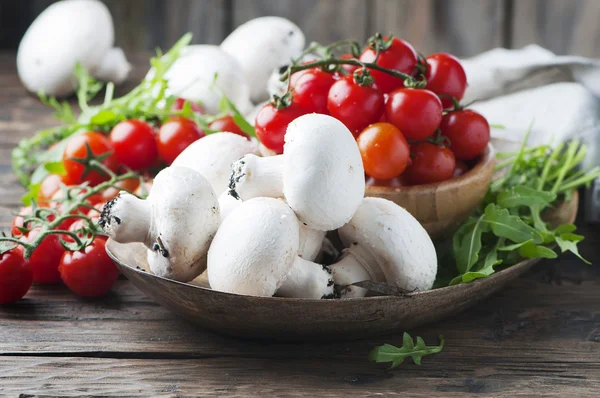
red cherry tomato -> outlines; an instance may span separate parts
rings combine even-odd
[[[51,207],[57,209],[61,214],[65,214],[64,203],[59,201],[64,198],[65,191],[61,190],[55,193],[51,200]],[[69,226],[74,223],[78,219],[74,218],[68,218],[63,221],[56,229],[64,230],[68,230]],[[94,205],[102,200],[101,194],[96,194],[88,197],[87,201],[90,205]],[[89,209],[85,206],[80,206],[71,212],[71,214],[86,214]],[[81,190],[81,194],[85,194],[86,189]],[[47,218],[51,221],[53,217],[51,216]],[[67,189],[72,187],[66,186]]]
[[[70,185],[66,178],[67,177],[55,174],[50,174],[42,180],[37,196],[37,202],[38,206],[45,207],[49,206],[52,198],[60,189],[61,185]]]
[[[378,121],[384,111],[384,98],[382,94],[375,85],[362,85],[358,84],[352,75],[348,75],[334,83],[331,87],[328,96],[328,108],[329,114],[339,120],[356,136],[367,126]]]
[[[359,68],[359,66],[346,64],[342,64],[341,67],[343,69],[348,73],[346,74],[352,74],[355,70]],[[351,54],[347,53],[342,55],[338,58],[346,60],[354,59],[353,55]]]
[[[457,177],[464,174],[469,171],[469,167],[466,162],[460,160],[456,160],[456,166],[453,175],[453,177]]]
[[[65,251],[61,244],[57,235],[53,234],[44,238],[39,246],[35,250],[29,259],[25,260],[30,263],[33,273],[33,281],[37,283],[46,284],[51,284],[60,282],[61,278],[58,269],[61,257]],[[20,239],[27,243],[32,243],[39,234],[40,228],[35,228]]]
[[[135,171],[149,168],[153,166],[156,160],[158,153],[154,130],[152,126],[145,122],[140,120],[125,120],[113,127],[109,137],[117,158],[120,163],[130,169]]]
[[[450,139],[450,147],[457,159],[464,160],[470,160],[475,158],[483,152],[490,140],[490,127],[485,117],[474,111],[467,109],[449,113],[444,116],[440,127],[441,133]]]
[[[93,205],[100,203],[104,203],[114,198],[118,195],[120,191],[126,191],[130,193],[134,193],[140,185],[140,180],[137,178],[130,178],[128,179],[122,180],[115,183],[115,187],[110,187],[97,194],[94,195],[88,198],[88,201]]]
[[[204,137],[205,133],[199,129],[195,122],[186,118],[179,117],[170,119],[161,126],[157,136],[158,152],[161,159],[170,165],[180,153],[192,143],[199,139]]]
[[[172,110],[177,111],[182,110],[186,102],[189,102],[192,111],[199,114],[204,114],[204,110],[202,106],[199,104],[193,101],[189,101],[181,97],[176,99],[174,103],[173,102]]]
[[[270,103],[264,105],[257,114],[255,123],[256,133],[260,141],[263,145],[279,154],[283,153],[284,137],[289,123],[298,117],[308,112],[294,101],[290,106],[280,109],[274,106]]]
[[[24,217],[32,214],[32,206],[26,206],[28,207],[23,207],[19,210],[18,214],[14,217],[11,228],[11,232],[12,236],[18,237],[24,234],[19,229],[24,227]]]
[[[406,139],[415,140],[423,140],[432,135],[440,125],[442,118],[442,105],[440,99],[432,92],[428,90],[408,88],[401,88],[390,93],[386,103],[386,117],[389,123],[393,124],[402,131]]]
[[[316,113],[327,114],[327,104],[328,94],[331,87],[336,81],[333,75],[318,69],[308,71],[300,76],[295,82],[293,89],[293,100],[306,110],[309,113]]]
[[[405,173],[409,181],[413,184],[426,184],[444,181],[452,178],[455,168],[455,159],[454,155],[450,149],[427,142],[421,142],[414,144],[411,148],[412,160],[411,164],[407,169]]]
[[[377,65],[388,69],[392,69],[407,74],[412,74],[417,64],[418,59],[416,50],[407,42],[401,39],[393,37],[391,46],[385,50],[380,52],[379,57],[376,63]],[[403,80],[381,71],[371,70],[373,76],[377,85],[382,92],[387,93],[392,91],[397,88],[404,87]],[[376,56],[376,52],[373,48],[369,47],[362,54],[359,59],[363,62],[370,63],[374,61]],[[386,36],[384,40],[389,39]]]
[[[97,237],[93,242],[82,251],[70,252],[65,252],[60,262],[58,269],[63,281],[68,288],[75,293],[81,296],[88,297],[96,297],[104,295],[108,292],[117,280],[119,272],[117,268],[105,251],[105,245],[106,239],[102,237]]]
[[[96,132],[86,132],[71,137],[67,143],[63,156],[63,163],[67,174],[67,178],[70,184],[78,185],[85,181],[89,182],[92,187],[108,179],[109,176],[98,171],[92,171],[84,176],[85,166],[75,159],[84,159],[91,155],[96,156],[108,154],[108,157],[102,161],[103,165],[112,171],[117,171],[119,164],[113,148],[109,140],[100,133]],[[88,154],[87,145],[91,150],[93,154]]]
[[[249,139],[249,137],[236,123],[232,115],[227,115],[213,121],[209,126],[210,130],[225,132],[230,132],[244,137]]]
[[[0,304],[14,303],[23,297],[27,293],[31,286],[33,279],[33,272],[31,266],[23,257],[23,251],[21,245],[1,255],[0,256]]]
[[[452,99],[445,96],[455,97],[459,102],[464,95],[467,85],[467,80],[465,71],[457,58],[447,53],[437,53],[426,57],[427,65],[426,81],[427,80],[426,88],[440,96],[444,109],[452,108],[453,104]]]
[[[394,126],[388,123],[375,123],[364,129],[357,139],[358,146],[362,157],[365,173],[373,178],[381,180],[388,180],[398,176],[403,173],[410,161],[410,152],[408,143],[401,132]]]

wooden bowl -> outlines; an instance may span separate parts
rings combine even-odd
[[[456,178],[439,183],[395,188],[371,186],[366,187],[365,196],[379,197],[390,200],[403,207],[419,220],[433,240],[450,236],[456,229],[472,212],[484,197],[494,172],[495,152],[490,143],[476,165],[466,173]]]
[[[335,300],[295,299],[288,298],[243,296],[215,291],[208,288],[174,281],[153,275],[146,270],[146,249],[141,243],[119,244],[109,239],[106,251],[115,261],[120,269],[135,286],[162,305],[177,314],[203,327],[224,334],[248,338],[268,338],[280,340],[334,340],[355,339],[411,329],[427,323],[434,322],[462,311],[495,292],[530,268],[537,261],[533,260],[524,261],[498,272],[489,277],[469,283],[409,294],[403,297],[385,296]],[[572,201],[554,209],[553,220],[560,223],[573,222],[577,212],[577,194]]]

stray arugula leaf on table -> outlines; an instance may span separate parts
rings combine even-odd
[[[410,357],[415,364],[420,365],[423,356],[438,353],[442,351],[444,344],[444,340],[443,336],[439,336],[440,342],[439,346],[427,346],[422,338],[418,336],[415,344],[414,340],[406,331],[403,335],[403,346],[399,347],[389,344],[385,344],[374,348],[369,354],[369,359],[374,362],[378,363],[387,362],[392,363],[389,369],[393,369],[403,363],[406,358]]]

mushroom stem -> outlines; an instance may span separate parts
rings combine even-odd
[[[149,248],[152,244],[154,237],[150,236],[151,226],[151,217],[152,207],[149,201],[140,199],[133,195],[123,192],[121,192],[118,196],[110,201],[104,207],[100,219],[99,224],[107,235],[111,238],[121,243],[144,242]]]
[[[114,47],[109,50],[108,51],[98,66],[93,72],[94,76],[101,80],[113,82],[119,84],[123,82],[127,77],[131,69],[131,66],[127,60],[123,51],[121,48]]]
[[[368,291],[369,290],[355,286],[350,286],[354,283],[367,280],[375,280],[369,273],[354,249],[345,249],[343,259],[328,267],[331,269],[333,275],[333,279],[336,285],[343,287],[341,294],[341,298],[348,298],[365,297]]]
[[[278,290],[277,295],[294,298],[311,298],[318,299],[334,297],[334,283],[332,279],[331,272],[327,266],[322,265],[296,257],[291,269],[284,282]]]
[[[246,200],[257,197],[271,197],[276,198],[283,197],[283,176],[284,158],[282,155],[267,157],[259,157],[252,154],[248,154],[243,157],[232,165],[233,172],[230,179],[229,186],[229,192],[235,198],[240,198]]]

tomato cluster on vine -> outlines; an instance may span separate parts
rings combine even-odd
[[[152,184],[153,171],[170,164],[187,146],[206,135],[204,131],[194,120],[176,115],[185,107],[186,100],[176,99],[173,106],[173,116],[160,124],[136,119],[124,120],[113,126],[108,133],[100,131],[88,131],[73,135],[66,141],[62,155],[62,173],[50,174],[41,181],[32,205],[22,208],[13,220],[10,239],[17,245],[10,250],[0,250],[0,304],[15,302],[26,294],[32,283],[45,284],[63,283],[72,291],[80,296],[91,297],[102,296],[108,292],[117,280],[118,269],[105,251],[106,238],[96,225],[104,204],[115,197],[123,190],[141,197],[146,197]],[[248,137],[236,123],[231,115],[225,114],[212,118],[208,128],[212,131],[227,131]],[[204,111],[199,104],[189,103],[192,111],[201,115]],[[27,255],[25,250],[28,246],[35,249]],[[48,228],[59,217],[60,223]],[[66,246],[71,243],[75,248]]]
[[[444,52],[422,57],[410,43],[395,37],[382,37],[377,35],[370,39],[365,48],[358,52],[355,45],[351,52],[336,57],[331,52],[337,48],[336,43],[324,48],[325,57],[308,62],[292,64],[284,73],[282,79],[288,82],[288,92],[282,97],[276,97],[259,111],[255,123],[257,135],[265,147],[277,153],[283,153],[284,137],[288,124],[297,117],[307,113],[322,113],[331,115],[344,123],[357,139],[369,185],[381,185],[393,187],[441,182],[463,174],[486,148],[490,138],[490,126],[484,117],[477,112],[458,106],[467,88],[466,74],[458,59]]]

